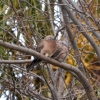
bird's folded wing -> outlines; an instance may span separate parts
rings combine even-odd
[[[28,73],[29,71],[30,70],[34,68],[34,66],[35,66],[43,60],[40,59],[35,57],[34,59],[28,67],[26,69]]]
[[[68,47],[62,43],[64,42],[62,41],[58,41],[57,44],[57,50],[52,57],[53,58],[57,60],[57,61],[64,62],[66,58],[68,51]]]
[[[59,56],[62,50],[61,48],[58,48],[56,52],[55,52],[53,56],[52,54],[52,58],[56,59],[56,61]]]

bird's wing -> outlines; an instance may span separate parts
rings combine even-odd
[[[55,52],[53,56],[52,54],[52,58],[57,59],[59,56],[62,50],[61,48],[58,48],[56,52]]]
[[[33,67],[34,69],[34,65],[35,66],[41,62],[41,59],[40,59],[36,57],[34,57],[34,59],[29,66],[28,65],[26,69],[28,73]],[[38,45],[36,49],[37,52],[39,52],[43,49],[44,45],[44,40],[41,40],[41,41]]]
[[[51,57],[55,59],[56,59],[56,60],[61,62],[65,61],[68,51],[67,45],[66,47],[63,43],[63,41],[58,41],[57,46],[58,44],[58,47],[56,53]]]
[[[26,69],[28,73],[33,67],[34,69],[34,65],[35,66],[43,60],[40,59],[35,57],[34,59],[29,66],[28,65]]]

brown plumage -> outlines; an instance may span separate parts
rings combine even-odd
[[[57,45],[56,41],[55,41],[53,36],[51,35],[46,36],[44,39],[42,39],[39,44],[40,45],[38,45],[36,50],[42,54],[48,57],[51,57],[53,54],[54,56],[54,54],[57,50]],[[28,73],[30,69],[36,65],[41,62],[41,59],[34,57],[34,59],[30,65],[26,68],[27,70]]]
[[[61,40],[57,41],[57,50],[53,56],[52,57],[58,61],[60,62],[64,62],[66,59],[66,57],[68,53],[68,48],[64,43],[64,41],[59,41]]]
[[[51,57],[57,50],[57,45],[56,41],[55,41],[53,36],[51,35],[46,36],[42,41],[41,39],[41,41],[37,48],[37,52],[38,51],[42,54],[48,57]]]

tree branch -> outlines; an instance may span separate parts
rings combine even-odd
[[[68,14],[72,20],[77,26],[79,30],[81,30],[82,33],[90,43],[93,47],[94,48],[99,59],[100,61],[100,47],[98,47],[98,46],[91,36],[83,29],[81,24],[77,19],[75,16],[74,12],[73,14],[72,12],[67,6],[63,5],[62,8],[65,9]],[[61,4],[65,4],[67,3],[63,0],[59,0],[59,3]]]
[[[81,59],[80,53],[77,45],[77,42],[73,39],[74,37],[71,31],[70,32],[70,28],[67,26],[69,23],[67,16],[66,18],[67,14],[65,9],[62,10],[63,15],[66,15],[64,16],[63,16],[65,24],[66,24],[66,30],[72,45],[76,58],[77,64],[78,64],[78,68],[84,73],[85,76],[86,74],[84,69],[85,67]]]
[[[100,40],[100,35],[93,26],[91,22],[89,21],[91,20],[87,20],[89,19],[85,16],[88,16],[84,10],[85,17],[83,14],[82,14],[78,12],[79,11],[81,11],[78,5],[75,4],[72,0],[68,0],[68,1],[74,8],[78,10],[77,12],[77,13],[80,17],[84,19],[84,20],[88,26],[88,30],[89,28],[93,28],[90,30],[97,39]]]
[[[86,91],[87,95],[89,99],[90,100],[97,100],[97,98],[94,91],[92,86],[90,84],[88,80],[81,71],[74,66],[64,63],[59,62],[53,59],[46,57],[43,55],[31,49],[26,48],[24,47],[18,46],[14,44],[6,43],[8,42],[3,42],[3,40],[0,40],[0,45],[7,48],[20,51],[26,53],[37,57],[41,59],[46,61],[47,62],[60,67],[61,68],[67,71],[68,71],[68,70],[73,72],[78,76],[82,83],[82,84],[84,87]]]
[[[0,60],[0,64],[4,63],[7,64],[18,64],[29,63],[33,61],[31,60]]]

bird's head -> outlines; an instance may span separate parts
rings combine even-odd
[[[41,50],[41,54],[42,54],[47,57],[50,57],[50,54],[49,53],[44,51],[45,50]]]
[[[54,36],[50,35],[47,36],[43,39],[48,40],[54,40]]]

